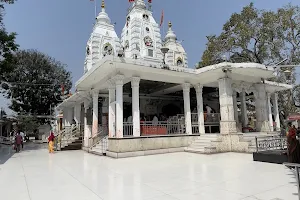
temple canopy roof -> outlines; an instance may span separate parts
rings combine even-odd
[[[196,84],[201,84],[205,87],[212,88],[218,88],[218,79],[226,77],[230,77],[235,86],[247,85],[253,87],[253,85],[265,83],[267,92],[273,92],[291,89],[292,85],[290,85],[263,80],[274,77],[275,68],[255,63],[232,63],[226,62],[215,65],[205,67],[198,69],[181,68],[175,67],[168,69],[163,69],[159,63],[141,61],[132,59],[120,58],[112,56],[108,56],[104,58],[95,66],[90,70],[76,83],[77,92],[60,106],[63,106],[67,101],[74,102],[87,96],[87,95],[93,88],[107,93],[107,81],[118,74],[123,74],[125,78],[124,81],[124,85],[130,83],[132,76],[139,76],[141,79],[141,93],[145,92],[148,95],[168,95],[182,90],[181,84],[186,82],[191,83],[191,87]]]

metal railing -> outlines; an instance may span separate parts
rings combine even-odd
[[[13,144],[13,137],[8,137],[0,136],[0,143],[5,144]]]
[[[185,124],[183,123],[179,123],[168,121],[159,121],[155,123],[154,123],[151,121],[143,121],[145,122],[141,122],[140,127],[141,136],[150,135],[165,135],[180,134],[184,134],[185,132]],[[123,133],[124,137],[132,137],[133,135],[133,123],[131,122],[124,122],[123,125]]]
[[[66,127],[56,136],[55,140],[55,144],[56,150],[60,150],[66,146],[67,146],[71,143],[74,142],[79,139],[82,138],[83,134],[84,126],[80,125],[74,125]]]
[[[284,163],[282,164],[289,168],[293,168],[295,169],[295,173],[297,184],[298,195],[298,199],[300,200],[300,181],[299,172],[300,164],[294,163]]]
[[[204,116],[204,123],[207,124],[213,124],[220,123],[221,118],[220,117],[220,113],[211,113],[209,114],[205,113],[203,114]],[[192,123],[197,123],[198,121],[198,113],[191,113],[191,117]]]
[[[107,136],[108,136],[108,126],[106,125],[99,125],[98,127],[98,131],[97,135],[94,136],[90,138],[89,144],[89,148],[93,148],[95,146],[99,143],[101,142],[101,140]]]
[[[267,136],[257,137],[256,135],[255,139],[256,147],[256,152],[272,150],[283,150],[287,149],[287,139],[286,137],[274,136]]]

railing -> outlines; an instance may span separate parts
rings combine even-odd
[[[168,121],[159,121],[154,123],[151,121],[143,121],[145,122],[141,122],[140,127],[141,134],[142,136],[149,135],[163,135],[180,134],[184,134],[185,132],[185,124],[183,123],[179,123]],[[124,137],[132,137],[133,135],[133,123],[131,122],[124,122],[123,125],[123,129]]]
[[[98,127],[98,131],[97,135],[94,136],[90,138],[89,144],[89,148],[92,148],[100,142],[107,136],[108,136],[108,126],[106,125],[99,125]]]
[[[274,136],[266,136],[264,137],[255,137],[256,148],[256,152],[262,151],[275,150],[283,150],[287,149],[287,141],[286,137]]]
[[[55,144],[56,150],[60,150],[64,147],[73,142],[77,139],[78,139],[83,136],[83,130],[84,130],[82,125],[71,125],[73,126],[66,127],[56,136],[55,140]]]
[[[300,200],[300,182],[299,171],[300,165],[295,163],[283,163],[286,167],[291,168],[295,168],[295,173],[297,184],[298,195],[298,199]]]
[[[207,124],[216,124],[220,123],[221,118],[220,117],[220,113],[209,113],[211,114],[204,113],[204,123]],[[192,123],[197,123],[198,121],[198,114],[196,113],[191,113],[191,117]]]
[[[0,143],[5,144],[12,144],[13,142],[12,138],[13,139],[12,137],[8,137],[0,136]]]

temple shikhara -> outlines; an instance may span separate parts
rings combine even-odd
[[[76,92],[60,104],[56,109],[63,112],[62,120],[58,120],[58,130],[66,140],[61,143],[61,148],[68,148],[82,137],[82,148],[92,153],[101,154],[117,158],[183,151],[205,153],[228,152],[250,152],[254,137],[248,136],[270,134],[280,130],[277,91],[293,89],[291,85],[267,81],[275,75],[276,68],[255,63],[235,63],[225,62],[197,69],[189,67],[188,56],[182,44],[178,41],[175,33],[176,25],[169,22],[167,31],[165,35],[161,35],[160,26],[152,16],[151,1],[146,3],[142,0],[134,0],[124,19],[124,27],[121,33],[117,34],[105,9],[104,0],[102,4],[102,10],[98,15],[91,35],[87,42],[83,76],[76,83]]]

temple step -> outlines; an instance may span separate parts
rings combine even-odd
[[[186,148],[185,149],[186,152],[199,153],[213,153],[216,151],[216,147],[214,147],[214,142],[216,142],[218,138],[219,134],[206,134],[200,136],[190,144],[190,146]]]

